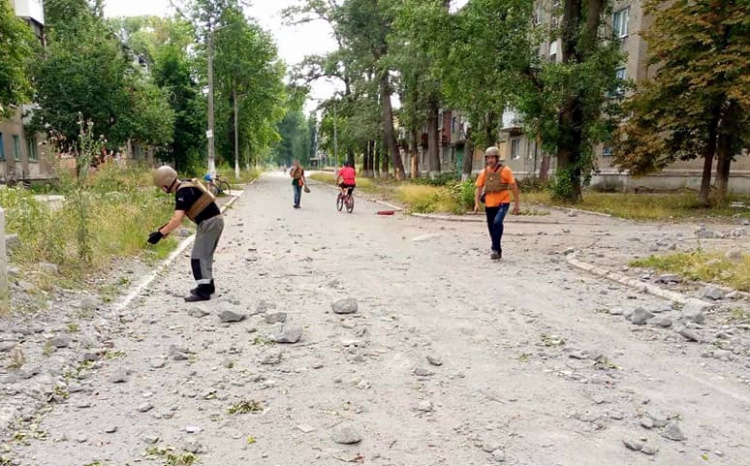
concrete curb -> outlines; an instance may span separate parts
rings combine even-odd
[[[708,306],[714,306],[716,303],[709,303],[700,299],[691,297],[681,293],[664,289],[660,287],[634,279],[627,277],[622,274],[605,269],[577,260],[575,257],[577,253],[573,253],[566,256],[566,260],[571,266],[595,275],[635,289],[644,290],[648,293],[668,300],[683,304],[697,301]]]
[[[474,223],[484,223],[486,220],[483,213],[478,214],[475,216],[465,215],[467,216],[456,216],[436,214],[412,213],[409,215],[416,217],[439,221]],[[523,215],[517,216],[508,215],[505,220],[505,224],[528,224],[551,225],[586,225],[586,223],[574,222],[568,223],[557,221],[545,221],[519,220],[518,218],[524,217]]]
[[[390,204],[386,202],[378,200],[362,194],[358,194],[357,196],[365,200],[383,205],[389,208],[400,212],[405,210],[404,208]],[[340,189],[336,186],[331,185],[327,183],[311,179],[308,183],[318,185],[324,186],[334,190]]]
[[[181,255],[195,240],[195,233],[181,241],[173,252],[154,269],[128,291],[127,295],[121,301],[116,304],[112,308],[114,312],[121,312],[145,289]],[[241,197],[245,190],[242,190],[241,194],[231,199],[221,207],[222,214],[237,200]],[[254,179],[247,186],[253,185],[258,178]]]

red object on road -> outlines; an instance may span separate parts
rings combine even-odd
[[[393,210],[384,210],[383,211],[379,211],[378,210],[377,215],[394,215],[395,211]]]

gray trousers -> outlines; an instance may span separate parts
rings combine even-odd
[[[214,253],[216,249],[224,227],[223,216],[219,215],[203,221],[197,227],[196,237],[191,256],[191,266],[194,277],[198,285],[210,284],[213,278],[212,270]]]

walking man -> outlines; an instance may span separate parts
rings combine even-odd
[[[215,285],[213,277],[213,257],[224,227],[224,221],[219,207],[214,201],[214,196],[197,179],[189,180],[179,180],[176,171],[168,166],[162,166],[154,171],[154,183],[167,193],[175,193],[175,211],[170,221],[149,236],[148,243],[156,244],[174,230],[180,226],[185,216],[197,224],[196,236],[191,256],[191,266],[193,275],[197,283],[197,287],[191,290],[189,295],[184,298],[187,302],[203,301],[208,300],[215,291]]]
[[[294,191],[294,203],[293,207],[298,210],[300,207],[301,198],[303,186],[305,186],[306,182],[304,171],[298,160],[294,160],[290,171],[290,175],[292,179],[292,183]]]
[[[474,213],[478,212],[480,201],[485,203],[486,218],[491,239],[491,259],[498,260],[502,258],[502,252],[501,241],[504,229],[504,219],[508,212],[510,204],[510,195],[512,191],[514,203],[513,214],[517,215],[520,211],[520,194],[511,169],[504,165],[505,158],[500,156],[500,150],[493,145],[485,151],[485,169],[480,173],[476,182],[475,202]]]

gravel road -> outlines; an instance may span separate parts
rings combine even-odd
[[[667,301],[578,272],[567,265],[563,251],[599,240],[598,247],[615,249],[631,235],[664,235],[664,229],[598,217],[560,213],[538,218],[511,218],[507,226],[502,263],[490,261],[484,224],[433,221],[401,215],[376,216],[383,207],[358,197],[353,215],[335,211],[335,191],[317,183],[302,199],[302,209],[292,209],[292,190],[287,176],[264,174],[226,213],[226,226],[214,266],[218,296],[210,302],[188,305],[180,297],[192,286],[187,252],[124,311],[114,312],[103,306],[89,319],[68,317],[53,327],[25,318],[7,325],[0,335],[0,418],[7,464],[49,466],[190,464],[225,466],[257,465],[282,466],[357,464],[408,466],[509,464],[529,466],[750,465],[750,328],[722,321],[720,310],[699,310],[706,317],[687,319]],[[25,349],[25,364],[12,366],[20,347]]]

